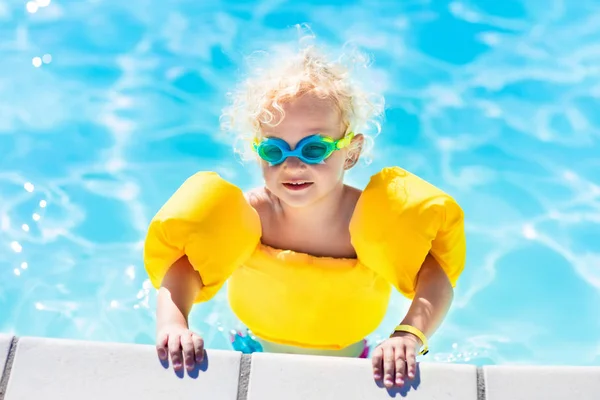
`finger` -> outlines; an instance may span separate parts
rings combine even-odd
[[[407,346],[406,351],[406,356],[407,374],[410,379],[413,379],[415,375],[416,371],[416,359],[415,348],[412,346]]]
[[[404,345],[399,345],[395,350],[395,381],[397,385],[404,385],[404,376],[406,369],[406,354]]]
[[[169,351],[173,365],[173,368],[177,370],[182,367],[182,360],[180,335],[170,335],[168,341]]]
[[[204,355],[204,342],[202,338],[198,335],[193,333],[192,337],[195,355],[196,362],[200,363],[201,362],[203,361]]]
[[[168,357],[168,344],[167,346],[168,340],[168,334],[164,333],[162,333],[157,336],[156,347],[157,352],[158,356],[161,360],[166,360]]]
[[[195,365],[195,353],[194,346],[191,333],[181,334],[181,347],[183,351],[184,362],[187,369],[193,369]]]
[[[386,346],[384,350],[383,360],[384,372],[384,386],[389,387],[387,388],[394,386],[395,366],[395,351],[393,346]]]
[[[383,357],[383,350],[381,346],[378,346],[374,351],[372,357],[372,363],[374,378],[375,380],[379,380],[382,379],[383,373],[382,363]]]

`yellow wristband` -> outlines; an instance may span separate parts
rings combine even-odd
[[[395,327],[394,332],[403,331],[403,332],[407,332],[413,334],[419,338],[423,344],[423,348],[419,354],[420,355],[425,355],[429,352],[427,339],[425,335],[418,329],[410,325],[404,325],[402,324]]]

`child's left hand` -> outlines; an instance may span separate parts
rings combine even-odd
[[[403,386],[405,375],[410,379],[414,379],[416,368],[416,353],[422,342],[417,337],[409,333],[403,332],[397,332],[383,342],[375,349],[372,357],[373,371],[375,380],[383,379],[384,386],[391,389],[394,385]]]

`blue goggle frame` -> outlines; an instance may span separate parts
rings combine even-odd
[[[309,164],[321,164],[335,151],[344,148],[350,143],[354,136],[354,132],[350,132],[340,139],[334,140],[333,138],[316,134],[304,138],[296,145],[295,149],[292,150],[288,143],[282,139],[278,138],[265,138],[261,140],[257,139],[253,142],[253,148],[261,158],[273,166],[282,163],[287,157],[297,157],[303,162]]]

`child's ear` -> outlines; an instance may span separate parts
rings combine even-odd
[[[345,162],[344,165],[344,169],[347,170],[351,169],[358,161],[362,152],[364,141],[364,137],[361,133],[357,133],[353,138],[350,144],[349,144]]]

